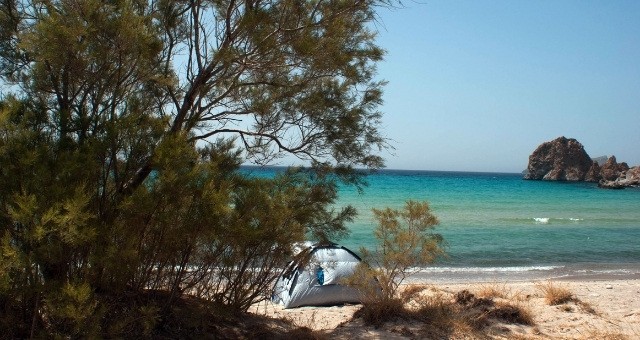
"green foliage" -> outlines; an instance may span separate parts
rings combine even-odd
[[[0,332],[9,337],[152,337],[159,328],[168,327],[181,299],[188,295],[224,306],[226,311],[241,312],[264,297],[295,243],[309,237],[322,240],[345,235],[344,223],[356,213],[351,207],[334,211],[338,180],[359,184],[361,179],[353,170],[357,165],[375,169],[383,164],[376,152],[387,145],[378,130],[383,82],[375,81],[375,65],[383,56],[369,28],[379,1],[151,1],[26,1],[4,0],[0,2],[0,258]],[[297,169],[273,179],[250,178],[238,170],[242,161],[265,162],[289,153],[313,164],[313,171]]]
[[[28,151],[16,139],[24,138],[18,123],[2,126],[2,145],[0,156],[4,161],[19,151],[31,152],[30,160],[2,169],[2,177],[7,185],[2,188],[2,237],[0,277],[0,298],[5,316],[0,324],[18,337],[43,334],[84,337],[99,334],[114,336],[151,334],[171,312],[176,301],[187,294],[225,305],[232,312],[243,312],[253,303],[265,298],[279,270],[290,256],[292,244],[311,236],[326,238],[344,234],[344,223],[353,216],[353,209],[334,212],[327,208],[335,201],[337,191],[334,177],[294,170],[272,179],[249,178],[238,172],[240,158],[231,141],[220,141],[198,149],[186,136],[180,135],[162,141],[155,154],[153,175],[131,193],[117,199],[117,189],[105,196],[104,191],[117,187],[114,174],[101,178],[102,169],[89,161],[90,157],[74,150],[51,153],[48,139],[32,143],[35,147]],[[163,291],[168,293],[154,303],[138,302],[132,306],[118,300],[118,296],[141,294],[146,291]]]
[[[168,1],[4,1],[0,2],[0,79],[2,86],[0,113],[0,332],[10,338],[43,337],[148,337],[167,324],[178,302],[186,295],[225,305],[226,310],[241,312],[264,297],[295,243],[306,238],[333,239],[347,234],[343,224],[355,215],[353,208],[331,209],[337,197],[337,181],[361,183],[353,167],[379,168],[383,160],[374,153],[387,145],[378,131],[383,82],[375,81],[375,65],[384,53],[374,42],[375,33],[369,29],[378,1],[239,1],[188,2]],[[242,161],[265,162],[290,153],[313,164],[313,170],[295,169],[274,179],[249,178],[238,170]]]
[[[230,306],[236,311],[244,311],[254,302],[269,298],[273,282],[277,279],[284,264],[291,259],[292,244],[305,239],[305,234],[312,234],[323,239],[333,238],[344,233],[344,222],[350,220],[354,213],[352,209],[346,209],[334,215],[325,208],[335,200],[335,186],[323,179],[310,179],[305,173],[293,171],[279,176],[272,181],[256,180],[247,183],[233,195],[231,223],[219,241],[224,243],[223,252],[218,258],[221,262],[209,279],[206,294],[216,301]],[[313,228],[308,228],[304,226],[312,224]],[[326,228],[327,224],[335,227]]]
[[[52,328],[59,332],[60,336],[70,335],[77,336],[95,336],[99,325],[94,314],[97,304],[93,296],[91,289],[87,282],[77,284],[66,283],[61,287],[45,295],[43,303],[43,309],[47,310],[46,317],[48,321],[53,323]]]
[[[387,208],[381,210],[373,209],[374,215],[378,222],[374,234],[379,243],[375,253],[364,248],[360,250],[363,255],[364,262],[373,265],[363,264],[359,265],[354,275],[348,283],[360,289],[363,295],[364,308],[373,308],[374,312],[364,314],[381,315],[390,315],[385,312],[377,313],[381,308],[385,310],[394,306],[403,306],[399,301],[398,290],[401,283],[410,275],[424,266],[434,262],[438,257],[444,255],[444,240],[441,235],[432,232],[435,226],[439,223],[437,217],[431,213],[428,202],[418,202],[409,200],[402,210]]]

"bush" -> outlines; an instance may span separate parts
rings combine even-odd
[[[364,303],[362,307],[354,313],[354,318],[361,318],[366,324],[378,327],[389,321],[401,318],[405,318],[407,313],[404,307],[404,302],[400,299],[395,298],[393,299],[387,299]]]
[[[574,301],[574,295],[566,288],[548,281],[547,283],[543,284],[537,284],[537,288],[543,292],[546,302],[550,305],[557,305],[564,304],[569,302]]]
[[[359,289],[362,295],[363,310],[372,317],[367,319],[377,323],[398,314],[388,312],[391,310],[402,309],[403,301],[398,294],[398,289],[401,283],[411,274],[417,271],[421,267],[431,263],[444,253],[443,245],[444,241],[441,235],[433,233],[432,229],[438,224],[438,220],[431,212],[427,202],[407,201],[403,210],[399,210],[387,208],[381,210],[373,209],[374,215],[378,222],[374,234],[379,243],[374,253],[362,248],[363,262],[357,267],[356,272],[346,283]]]
[[[566,288],[548,281],[546,284],[537,284],[537,288],[543,292],[546,302],[550,305],[563,305],[572,302],[583,311],[587,313],[597,315],[598,313],[589,303],[585,302],[578,298]],[[564,306],[564,311],[571,311],[573,310],[571,306]]]
[[[122,337],[151,335],[174,315],[176,302],[188,294],[217,304],[232,313],[243,312],[253,303],[265,298],[280,268],[286,264],[294,243],[304,240],[307,235],[326,238],[344,233],[344,223],[355,213],[350,207],[336,212],[329,209],[337,196],[335,179],[301,170],[293,170],[272,179],[250,178],[239,172],[240,159],[231,142],[223,142],[196,149],[185,135],[161,142],[155,157],[156,172],[145,183],[126,195],[121,195],[112,175],[101,176],[101,169],[86,155],[97,150],[57,150],[55,142],[45,138],[32,140],[14,132],[16,125],[0,125],[0,163],[13,165],[0,172],[0,330],[10,337]],[[148,304],[143,297],[151,291],[166,292]],[[11,160],[20,152],[24,158],[19,163]],[[10,113],[10,119],[22,119]]]
[[[225,311],[240,312],[261,298],[295,242],[311,237],[322,239],[346,232],[343,223],[353,215],[353,208],[333,211],[338,179],[350,184],[362,183],[355,167],[374,169],[384,165],[377,153],[388,146],[379,129],[383,82],[375,79],[375,66],[385,52],[375,44],[372,24],[378,1],[301,2],[209,1],[19,1],[9,0],[0,5],[0,241],[0,335],[11,338],[42,338],[143,337],[165,326],[187,293],[214,302]],[[289,154],[312,166],[315,173],[294,172],[273,180],[247,177],[238,167],[243,161],[264,164]]]
[[[503,301],[495,301],[491,298],[478,297],[466,290],[463,290],[451,295],[437,291],[414,297],[412,304],[413,308],[405,312],[409,318],[420,321],[424,324],[420,335],[425,338],[457,338],[453,334],[460,334],[462,338],[486,338],[483,332],[497,322],[511,324],[534,325],[533,317],[529,309],[521,305]]]

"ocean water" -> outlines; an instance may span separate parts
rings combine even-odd
[[[366,178],[369,184],[361,194],[354,187],[341,187],[338,206],[353,205],[360,215],[349,226],[350,236],[338,242],[356,251],[361,247],[374,249],[376,242],[372,234],[376,224],[371,208],[401,208],[407,200],[428,201],[434,214],[439,218],[440,224],[434,230],[443,235],[447,243],[447,256],[428,268],[421,268],[420,275],[435,281],[442,280],[451,281],[550,278],[596,278],[603,277],[640,278],[640,189],[610,190],[601,189],[591,183],[572,183],[523,180],[521,174],[391,170],[383,170]],[[253,171],[273,172],[274,168]]]

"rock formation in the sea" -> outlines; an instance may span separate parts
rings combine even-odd
[[[618,164],[616,163],[614,158],[609,168],[606,169],[606,177],[605,174],[605,169],[603,165],[602,178],[598,183],[598,187],[612,189],[621,189],[627,187],[635,187],[640,186],[640,166],[637,166],[629,168],[625,162]],[[607,160],[606,166],[609,162]]]
[[[601,167],[601,176],[603,180],[608,181],[613,181],[620,177],[624,173],[629,170],[629,166],[624,162],[618,164],[615,156],[611,156]]]
[[[552,141],[541,144],[529,157],[528,172],[524,179],[541,180],[572,181],[583,181],[585,178],[593,163],[591,159],[584,149],[581,143],[574,139],[569,139],[564,137],[560,137]]]
[[[640,166],[630,168],[625,162],[617,163],[615,156],[608,157],[605,162],[602,157],[592,160],[577,140],[560,137],[552,141],[541,144],[530,156],[527,172],[524,176],[525,179],[540,180],[571,181],[580,181],[597,182],[599,187],[613,189],[620,189],[632,186],[640,186]]]
[[[599,182],[601,179],[601,167],[599,166],[599,162],[598,162],[594,160],[592,163],[592,165],[585,176],[585,181],[590,182]]]

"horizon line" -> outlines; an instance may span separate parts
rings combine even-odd
[[[526,169],[522,171],[518,172],[506,171],[491,171],[469,170],[443,170],[421,169],[409,169],[389,168],[385,167],[383,168],[377,169],[355,168],[355,170],[360,171],[371,171],[375,173],[377,171],[401,171],[434,172],[443,172],[460,173],[493,174],[509,174],[513,175],[518,174],[522,174]],[[241,164],[241,167],[264,168],[283,168],[298,167],[309,168],[308,166],[296,165],[268,165],[246,164]]]

